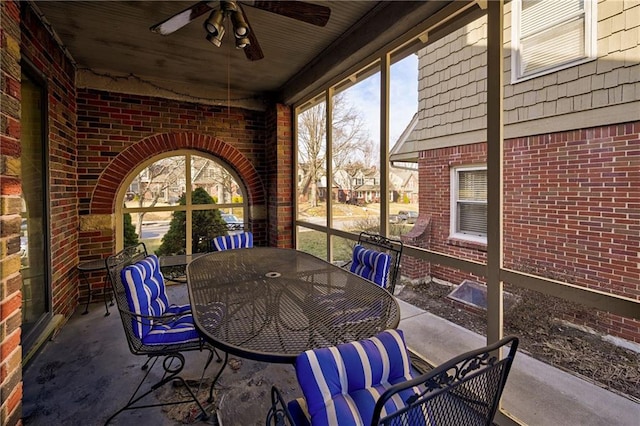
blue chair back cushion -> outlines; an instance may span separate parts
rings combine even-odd
[[[350,271],[377,284],[383,288],[387,287],[388,278],[391,261],[391,256],[386,253],[368,249],[357,243],[354,248]]]
[[[133,333],[145,344],[152,345],[189,342],[198,340],[199,336],[195,328],[189,305],[170,305],[166,293],[164,280],[160,270],[158,256],[151,255],[146,258],[124,268],[121,272],[121,277],[125,290],[130,311],[138,315],[151,316],[168,316],[169,320],[159,322],[149,318],[134,317],[132,321]]]
[[[299,355],[296,361],[296,375],[304,396],[304,401],[296,400],[289,403],[290,411],[308,413],[308,419],[314,425],[368,425],[371,421],[376,401],[390,386],[413,378],[409,355],[404,340],[403,332],[399,330],[387,330],[371,338],[343,344],[333,347],[310,350]],[[404,400],[419,389],[409,389],[386,402],[384,413],[393,412],[405,406]]]
[[[230,249],[247,248],[253,248],[253,236],[251,232],[244,232],[237,234],[224,236],[220,236],[213,239],[211,243],[211,249],[215,251],[221,251]]]

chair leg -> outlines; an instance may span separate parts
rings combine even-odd
[[[145,396],[149,394],[153,390],[149,390],[139,397],[135,398],[143,384],[146,380],[150,372],[153,368],[158,358],[156,357],[149,357],[141,369],[146,372],[136,388],[133,393],[126,405],[116,412],[105,421],[105,426],[110,423],[113,418],[114,418],[122,412],[129,409],[133,409],[132,406],[136,402]],[[150,361],[152,361],[151,368],[147,368]]]
[[[216,357],[216,362],[220,363],[222,360],[222,359],[218,352],[214,347],[213,349],[213,353],[216,355],[217,359]]]
[[[157,362],[158,357],[150,357],[142,368],[146,371],[142,379],[136,388],[126,405],[112,415],[106,420],[105,425],[109,424],[113,419],[123,411],[169,405],[174,405],[192,402],[196,403],[202,414],[201,419],[206,420],[210,417],[204,407],[197,398],[196,395],[188,384],[179,374],[183,370],[185,363],[184,356],[180,353],[166,355],[163,361],[163,365],[164,373],[162,378],[156,383],[150,386],[148,390],[140,394],[139,393],[149,374]],[[174,381],[180,382],[187,390],[191,398],[189,399],[164,403],[160,403],[135,405],[141,400],[159,388]],[[210,353],[207,365],[212,360],[212,354]],[[148,365],[152,358],[153,358],[150,368],[144,368]],[[176,366],[173,365],[176,360],[179,362]]]
[[[141,370],[147,370],[149,362],[154,358],[156,358],[150,356],[147,360],[143,366],[141,366]],[[155,364],[155,361],[154,362]]]

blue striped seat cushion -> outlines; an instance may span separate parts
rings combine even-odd
[[[387,287],[388,278],[391,260],[391,256],[389,254],[368,249],[357,243],[353,250],[353,256],[350,271],[379,285],[385,288]]]
[[[409,356],[401,330],[387,330],[371,338],[332,347],[310,350],[299,355],[296,361],[296,374],[304,396],[304,401],[296,400],[288,404],[291,412],[305,412],[312,425],[369,425],[376,401],[390,386],[413,378]],[[387,401],[382,414],[393,412],[405,405],[405,400],[419,389],[409,389]],[[305,424],[303,416],[299,424]]]
[[[217,251],[221,251],[230,249],[247,248],[253,248],[253,236],[251,232],[244,232],[237,234],[217,237],[212,240],[211,245],[212,250]]]
[[[150,332],[146,336],[142,338],[142,343],[149,345],[156,345],[175,344],[193,342],[199,341],[200,335],[195,327],[190,304],[184,305],[171,305],[164,313],[164,317],[175,315],[169,322],[164,321],[160,323],[156,321],[151,328]],[[203,309],[203,322],[207,323],[216,324],[220,323],[225,312],[224,304],[217,302],[211,302],[205,311]]]
[[[171,305],[164,313],[165,317],[172,314],[176,316],[168,322],[164,322],[160,323],[157,321],[153,324],[148,334],[141,339],[143,344],[150,345],[161,345],[178,343],[197,342],[200,336],[195,328],[191,311],[191,307],[188,305]]]
[[[166,320],[160,321],[147,318],[133,317],[132,322],[133,331],[136,337],[140,339],[143,344],[154,345],[191,342],[199,340],[199,335],[195,328],[189,305],[170,305],[166,293],[164,280],[161,273],[157,256],[151,255],[146,258],[124,268],[121,272],[121,277],[125,290],[130,311],[139,315],[159,317],[166,316]]]

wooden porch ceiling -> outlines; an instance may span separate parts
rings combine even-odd
[[[36,6],[65,47],[77,66],[77,87],[152,95],[211,104],[230,104],[253,109],[262,109],[272,101],[293,103],[337,74],[341,73],[448,5],[451,1],[397,1],[389,2],[367,1],[311,1],[331,8],[331,16],[326,27],[319,27],[251,7],[242,1],[245,13],[264,53],[264,59],[252,62],[247,60],[243,52],[235,48],[233,37],[229,30],[219,48],[205,40],[204,22],[207,13],[167,37],[152,33],[149,27],[190,6],[196,1],[108,1],[101,2],[75,1],[34,1]]]

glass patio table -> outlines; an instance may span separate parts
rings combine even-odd
[[[207,254],[192,260],[187,267],[187,280],[190,300],[195,325],[212,345],[239,357],[273,363],[293,363],[298,355],[308,349],[331,346],[372,336],[385,329],[397,327],[400,319],[399,305],[393,296],[383,288],[348,271],[309,254],[291,249],[256,247],[258,248],[229,250]]]

